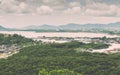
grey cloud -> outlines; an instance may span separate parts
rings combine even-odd
[[[64,12],[70,13],[73,12],[73,16],[75,12],[76,13],[79,15],[86,15],[99,16],[97,15],[102,16],[116,16],[120,15],[119,13],[120,11],[120,4],[119,6],[120,0],[1,0],[0,3],[0,13],[12,14],[16,13],[14,14],[38,14],[42,15],[54,13],[52,14],[58,14]],[[111,8],[109,7],[110,5],[111,7]]]
[[[119,5],[120,4],[120,0],[95,0],[93,1],[103,3],[110,4]]]

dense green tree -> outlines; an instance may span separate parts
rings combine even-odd
[[[26,43],[28,43],[29,41],[29,43],[34,41],[31,39],[26,38],[20,35],[15,34],[11,35],[5,34],[0,34],[0,45],[4,45],[2,44],[7,45],[16,44],[20,45]]]
[[[74,72],[75,71],[70,71],[67,69],[57,70],[53,70],[49,72],[44,69],[40,70],[42,71],[39,71],[38,75],[82,75],[82,74]]]
[[[96,47],[104,48],[106,44],[100,43],[94,44],[92,43],[86,44],[74,41],[74,42],[65,43],[61,44],[54,43],[42,44],[38,44],[30,46],[27,46],[21,49],[19,53],[12,55],[14,56],[9,57],[6,59],[0,59],[0,75],[37,75],[44,74],[42,75],[48,74],[48,75],[52,73],[54,75],[71,75],[93,75],[120,75],[120,53],[112,54],[95,53],[85,52],[78,52],[77,53],[76,48],[98,48]],[[30,43],[31,42],[30,40],[32,39],[28,39],[21,36],[15,35],[14,36],[8,35],[0,36],[0,40],[1,41],[3,42],[0,44],[4,44],[16,43],[22,44],[26,42],[17,41],[22,39],[23,40]],[[12,42],[8,40],[9,39],[13,40],[12,41]],[[1,40],[2,39],[4,39],[4,41]],[[5,39],[6,40],[8,41],[5,42]],[[68,73],[66,74],[63,73]]]

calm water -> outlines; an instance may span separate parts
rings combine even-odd
[[[38,33],[30,31],[0,31],[0,33],[9,34],[18,34],[24,36],[28,38],[35,38],[44,36],[49,37],[74,37],[72,38],[77,37],[92,37],[90,38],[95,37],[104,37],[105,36],[110,38],[114,37],[118,37],[120,36],[106,34],[99,33],[95,33],[81,32],[46,32]]]

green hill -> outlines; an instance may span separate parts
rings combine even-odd
[[[2,26],[0,26],[0,31],[8,30],[8,29]]]
[[[28,47],[21,49],[21,51],[19,53],[12,56],[7,59],[1,59],[0,62],[0,75],[49,75],[51,72],[56,71],[53,73],[58,73],[55,75],[69,75],[72,70],[74,74],[72,74],[71,75],[107,75],[119,75],[120,73],[120,53],[114,54],[108,54],[110,55],[97,53],[82,52],[78,52],[77,53],[76,48],[84,48],[82,47],[86,45],[90,46],[87,44],[86,44],[75,42],[70,42],[72,43],[56,44],[42,44]],[[60,73],[61,73],[61,69],[64,74],[57,74]],[[66,73],[65,69],[67,69],[67,74]],[[50,75],[54,75],[56,74],[52,74]],[[92,44],[91,47],[93,46]],[[77,74],[74,73],[79,73]],[[44,69],[46,70],[43,70]],[[46,74],[47,73],[49,74]]]

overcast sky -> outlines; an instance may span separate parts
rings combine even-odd
[[[70,23],[84,24],[87,23],[107,23],[116,22],[120,21],[120,0],[0,0],[0,25],[7,27],[16,28],[22,27],[30,25],[41,25],[43,24],[58,25]]]

